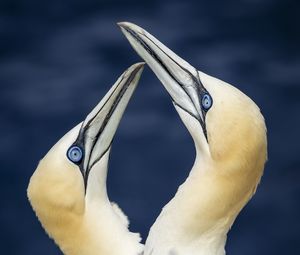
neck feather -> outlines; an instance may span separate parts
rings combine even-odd
[[[57,209],[58,208],[53,208],[54,213],[50,216],[49,214],[45,215],[40,211],[38,216],[44,228],[60,248],[65,255],[100,255],[104,254],[121,255],[136,255],[142,252],[143,247],[140,243],[140,238],[138,234],[129,232],[127,222],[124,216],[118,207],[109,203],[105,204],[88,204],[83,215],[78,215]]]
[[[170,254],[179,255],[183,254],[198,255],[221,255],[225,254],[225,248],[227,234],[237,215],[253,194],[261,176],[263,164],[246,164],[240,165],[236,162],[217,164],[211,158],[197,157],[187,180],[180,186],[175,196],[163,209],[150,231],[145,248],[145,255],[161,255]],[[243,166],[243,169],[237,169]]]
[[[42,225],[49,235],[66,255],[136,255],[142,252],[143,246],[140,242],[140,236],[136,233],[131,233],[128,229],[128,222],[127,218],[119,208],[115,204],[111,204],[107,196],[106,185],[106,181],[108,152],[90,172],[86,194],[81,198],[83,203],[73,203],[66,206],[55,202],[60,198],[64,198],[72,191],[63,189],[60,189],[66,193],[63,194],[57,193],[54,200],[48,199],[49,189],[51,192],[51,187],[42,184],[48,183],[42,180],[40,171],[33,177],[28,191],[31,203]],[[71,194],[70,196],[79,198],[83,191]],[[78,208],[73,207],[75,204],[83,205]]]

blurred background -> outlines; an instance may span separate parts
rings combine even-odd
[[[266,119],[268,130],[269,158],[262,181],[255,196],[239,216],[228,236],[227,253],[233,255],[300,254],[300,203],[300,160],[299,119],[300,113],[299,2],[287,0],[198,1],[154,0],[149,1],[57,0],[48,1],[28,0],[0,0],[0,153],[1,165],[0,192],[2,200],[0,210],[0,238],[2,254],[43,255],[62,254],[52,241],[48,238],[34,214],[27,200],[26,191],[29,179],[36,167],[39,160],[61,136],[83,119],[127,67],[140,60],[118,28],[115,22],[127,20],[142,26],[198,69],[233,84],[252,98],[260,107]],[[166,92],[149,68],[145,68],[140,84],[126,111],[116,135],[112,149],[108,181],[109,198],[118,203],[131,220],[130,230],[141,232],[144,241],[150,227],[158,215],[162,207],[174,194],[181,183],[185,180],[192,165],[195,154],[192,140],[175,111]]]

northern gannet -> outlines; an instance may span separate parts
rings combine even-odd
[[[196,69],[178,56],[145,30],[131,23],[123,22],[118,24],[135,50],[151,68],[162,83],[170,95],[176,110],[193,138],[196,151],[196,159],[187,179],[179,188],[175,196],[162,210],[152,227],[146,241],[144,255],[224,255],[227,233],[241,210],[254,194],[262,175],[267,156],[267,143],[265,122],[260,110],[253,101],[239,90],[225,82],[210,76]]]
[[[136,255],[142,252],[143,246],[140,242],[139,234],[129,232],[127,218],[116,204],[112,204],[108,199],[106,185],[107,167],[112,140],[124,111],[137,85],[145,63],[139,63],[130,67],[116,82],[96,107],[89,114],[85,120],[72,129],[55,144],[40,162],[30,181],[27,192],[29,200],[39,220],[49,236],[53,238],[65,255]]]

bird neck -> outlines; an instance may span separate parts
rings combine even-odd
[[[227,233],[232,225],[237,215],[253,194],[262,174],[255,174],[262,171],[252,171],[245,169],[242,171],[232,170],[241,166],[239,164],[229,161],[218,164],[208,157],[206,158],[197,153],[197,156],[193,167],[187,179],[179,188],[175,196],[163,209],[150,231],[145,248],[145,255],[162,255],[167,254],[214,255],[224,255]],[[244,165],[245,168],[251,168],[251,165]]]
[[[44,174],[43,163],[35,173],[31,180],[28,190],[28,194],[32,205],[43,227],[61,249],[65,255],[105,255],[109,254],[114,255],[136,255],[142,252],[143,246],[140,242],[140,238],[138,234],[129,232],[128,227],[128,221],[126,217],[118,207],[110,202],[107,195],[106,184],[108,154],[106,154],[90,172],[87,188],[85,195],[79,178],[75,178],[67,185],[60,187],[53,188],[55,182],[49,183],[49,175]],[[75,204],[74,197],[78,198]]]
[[[47,219],[43,219],[43,217],[40,213],[39,218],[46,230],[60,248],[65,255],[104,255],[108,254],[117,255],[136,255],[141,253],[143,249],[143,245],[138,242],[140,242],[140,238],[138,234],[129,232],[127,218],[117,206],[109,202],[105,203],[96,203],[96,201],[86,204],[84,214],[77,215],[73,213],[69,213],[55,209],[51,217],[47,216]]]
[[[84,254],[98,255],[100,254],[125,255],[136,255],[141,253],[143,249],[143,245],[140,242],[140,237],[138,233],[133,233],[128,230],[129,221],[126,216],[116,204],[110,202],[107,193],[106,182],[109,154],[109,150],[95,166],[95,168],[91,170],[88,182],[85,201],[86,201],[86,205],[84,219],[85,230],[89,232],[90,239],[94,246],[92,250],[96,253],[79,253]]]

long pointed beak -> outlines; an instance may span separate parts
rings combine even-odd
[[[79,134],[73,145],[80,147],[83,152],[83,158],[79,165],[84,179],[85,186],[86,188],[89,173],[93,167],[109,149],[116,131],[125,109],[137,85],[143,70],[144,63],[137,63],[126,70],[119,78],[99,103],[86,118],[82,124]]]
[[[203,129],[204,133],[206,137],[205,116],[206,113],[201,104],[201,101],[204,95],[208,93],[201,82],[198,70],[196,69],[184,60],[178,56],[149,33],[137,25],[127,22],[121,22],[117,24],[121,27],[122,31],[134,49],[145,61],[150,67],[164,86],[170,95],[173,101],[173,103],[181,108],[199,121]]]

